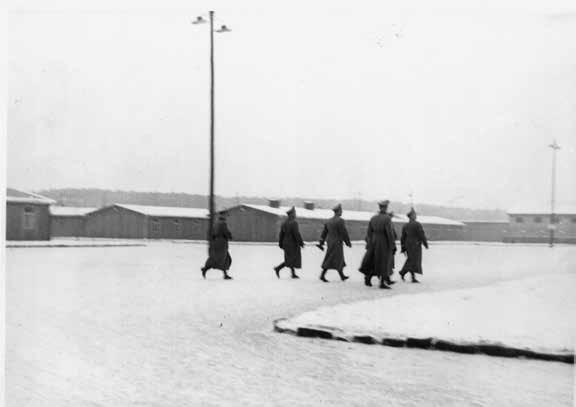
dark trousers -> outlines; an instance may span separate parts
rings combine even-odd
[[[341,279],[344,279],[345,276],[342,269],[337,269],[337,271]],[[328,269],[323,269],[321,273],[321,278],[325,278],[326,273]]]
[[[295,274],[295,270],[294,267],[290,267],[286,266],[285,262],[282,262],[282,263],[275,267],[278,271],[279,271],[285,267],[288,267],[291,271],[293,276]]]

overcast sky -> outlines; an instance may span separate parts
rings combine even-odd
[[[194,17],[215,8],[219,22],[228,24],[234,31],[216,36],[216,149],[217,193],[222,195],[293,196],[328,198],[388,198],[407,202],[412,191],[417,202],[504,209],[528,204],[548,205],[550,194],[551,152],[547,146],[555,137],[562,148],[558,156],[558,202],[576,206],[576,5],[571,0],[394,1],[182,1],[171,0],[30,1],[13,1],[9,18],[8,185],[19,188],[93,187],[136,190],[200,193],[208,192],[209,92],[208,27],[189,24]]]

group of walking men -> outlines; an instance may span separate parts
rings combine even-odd
[[[366,250],[359,271],[364,274],[364,282],[366,286],[372,286],[373,277],[378,277],[380,289],[389,289],[394,282],[391,278],[394,267],[394,258],[396,251],[396,235],[392,222],[393,214],[388,212],[389,200],[379,202],[379,212],[370,219],[366,235]],[[345,262],[343,245],[351,247],[351,241],[342,215],[343,209],[339,203],[333,210],[334,216],[325,223],[319,242],[316,246],[322,251],[326,250],[321,269],[320,280],[327,283],[326,274],[328,270],[336,270],[343,282],[349,278],[344,272]],[[417,283],[416,274],[422,274],[422,246],[429,248],[422,225],[417,221],[417,215],[413,207],[408,214],[409,222],[403,226],[400,240],[402,253],[406,254],[406,261],[399,273],[402,279],[409,273],[413,283]],[[284,261],[273,269],[279,279],[282,268],[290,269],[292,278],[297,279],[296,269],[302,268],[301,250],[305,245],[299,230],[295,208],[293,207],[287,212],[287,219],[282,223],[279,235],[279,246],[284,252]],[[223,270],[225,279],[231,279],[228,273],[232,260],[228,250],[228,242],[232,237],[226,223],[226,211],[221,211],[214,225],[209,251],[209,257],[202,269],[203,278],[210,268]]]

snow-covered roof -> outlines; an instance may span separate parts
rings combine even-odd
[[[508,215],[550,215],[551,211],[550,207],[517,207],[508,211]],[[558,215],[576,215],[576,205],[557,205],[555,208],[554,213]]]
[[[334,215],[333,211],[329,209],[307,209],[300,207],[296,207],[296,217],[304,219],[329,219]],[[257,210],[280,216],[286,216],[286,212],[292,207],[282,207],[276,208],[264,205],[259,205],[245,204],[244,206]],[[367,212],[343,210],[343,217],[345,220],[356,221],[354,220],[363,221],[369,221],[374,214],[375,213]]]
[[[122,204],[115,204],[114,206],[123,208],[149,216],[158,217],[168,217],[191,218],[209,218],[209,210],[202,208],[171,207],[153,206],[134,205]]]
[[[465,224],[507,224],[510,222],[507,220],[477,220],[473,219],[471,220],[460,220]]]
[[[464,223],[454,220],[441,217],[433,216],[422,215],[418,215],[418,220],[421,224],[426,225],[443,225],[460,226],[464,226]],[[408,222],[408,217],[405,215],[400,215],[402,216],[395,215],[394,222],[399,217],[403,219],[403,220],[398,221],[403,223]]]
[[[90,212],[94,212],[97,208],[76,207],[56,206],[51,206],[50,209],[51,215],[56,216],[68,217],[77,216],[83,216]]]
[[[300,207],[296,207],[296,217],[303,219],[328,219],[332,217],[334,213],[331,209],[315,209],[311,210]],[[461,222],[434,216],[424,216],[418,215],[418,221],[423,224],[436,225],[445,225],[462,226],[465,225]],[[358,211],[348,210],[343,210],[342,219],[349,221],[361,221],[368,222],[375,214],[375,212]],[[285,216],[290,207],[285,207],[275,208],[264,205],[260,205],[244,204],[243,206],[272,214],[278,216]],[[408,223],[408,218],[404,215],[398,215],[394,214],[393,223]]]
[[[25,203],[44,204],[50,205],[56,203],[56,201],[38,194],[26,191],[19,190],[11,188],[6,188],[6,201],[9,202]]]

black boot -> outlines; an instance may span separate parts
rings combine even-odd
[[[372,276],[370,276],[366,275],[364,278],[364,284],[369,287],[371,287],[372,286],[371,279]]]
[[[278,279],[280,278],[280,274],[279,273],[281,269],[278,265],[277,267],[274,267],[274,270],[276,275]]]
[[[345,281],[350,278],[348,277],[350,276],[346,276],[343,272],[342,270],[338,270],[339,275],[341,279],[341,281]]]
[[[386,279],[382,277],[380,279],[380,283],[379,288],[382,289],[391,289],[391,287],[386,283]]]
[[[320,280],[326,283],[330,282],[325,278],[325,275],[327,270],[322,270],[320,277]]]
[[[226,280],[232,280],[232,277],[226,272],[224,272],[224,277],[222,277]]]
[[[202,267],[201,269],[202,273],[202,276],[205,280],[206,276],[206,273],[208,269],[206,267]]]
[[[386,284],[388,285],[392,285],[396,283],[397,282],[392,280],[388,277],[386,280]]]
[[[299,277],[295,272],[294,268],[291,268],[291,274],[292,272],[291,277],[293,279],[299,279]]]
[[[399,274],[400,274],[402,281],[406,281],[405,280],[404,276],[405,278],[405,273],[400,272]]]

